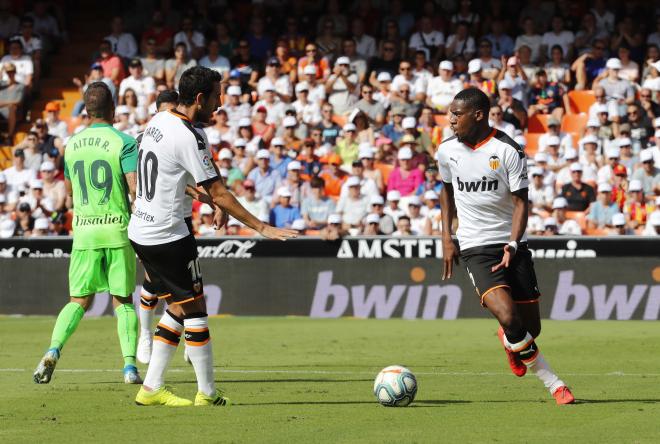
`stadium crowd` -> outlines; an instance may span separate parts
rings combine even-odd
[[[438,196],[443,186],[433,157],[442,140],[451,136],[447,113],[452,97],[464,87],[478,87],[491,98],[490,123],[526,149],[529,167],[529,234],[549,236],[560,235],[660,234],[660,7],[651,1],[512,1],[428,0],[406,3],[399,0],[322,1],[189,2],[180,11],[164,0],[154,9],[135,9],[113,19],[86,74],[73,80],[82,93],[90,82],[105,81],[117,99],[115,128],[137,137],[157,110],[156,99],[165,91],[176,90],[181,74],[190,66],[203,65],[222,73],[222,103],[211,125],[203,129],[224,179],[245,207],[264,221],[330,239],[349,234],[406,236],[439,234],[441,228]],[[14,148],[13,165],[0,173],[0,237],[68,234],[70,224],[63,178],[63,155],[69,135],[82,131],[90,122],[80,102],[69,121],[60,118],[58,102],[50,102],[27,136]],[[0,90],[0,115],[7,121],[9,136],[14,132],[16,104],[28,96],[38,74],[41,47],[36,32],[44,36],[52,53],[58,41],[40,10],[47,2],[37,2],[34,13],[20,19],[7,13],[6,1],[0,1],[0,37],[6,39]],[[212,208],[194,203],[194,227],[198,236],[254,235],[233,219],[221,230],[214,229]]]

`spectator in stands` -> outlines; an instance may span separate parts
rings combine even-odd
[[[303,142],[300,154],[297,159],[301,164],[302,169],[301,172],[301,176],[304,180],[308,181],[320,173],[322,166],[318,156],[315,153],[315,142],[313,138],[306,138]],[[321,133],[317,130],[312,130],[316,134]]]
[[[341,139],[337,141],[336,150],[337,154],[341,157],[343,166],[345,169],[350,168],[351,164],[358,159],[359,144],[357,138],[357,129],[355,124],[349,122],[344,125],[342,129],[342,135]]]
[[[607,100],[613,100],[623,104],[625,99],[632,98],[634,97],[635,93],[634,89],[630,81],[621,78],[619,74],[622,68],[621,61],[617,58],[611,58],[607,60],[606,67],[606,71],[594,81],[605,90]]]
[[[61,211],[65,210],[66,192],[64,181],[55,179],[56,169],[54,164],[50,161],[44,161],[41,165],[39,170],[43,185],[43,192],[44,196],[53,202],[53,211]]]
[[[121,81],[119,89],[119,104],[125,104],[124,95],[129,88],[135,93],[138,105],[146,110],[156,99],[156,91],[154,78],[144,75],[142,63],[139,58],[134,58],[128,63],[129,75]]]
[[[370,215],[374,214],[379,217],[379,225],[378,229],[381,234],[389,235],[394,232],[395,228],[395,223],[393,218],[389,215],[384,213],[384,200],[381,195],[371,196],[370,203]]]
[[[274,137],[270,144],[270,150],[271,152],[269,166],[278,173],[283,180],[287,175],[287,166],[293,160],[287,155],[285,141],[280,137]]]
[[[571,164],[570,168],[571,172],[571,182],[563,186],[560,195],[566,200],[567,204],[566,208],[570,211],[585,211],[596,198],[596,194],[592,186],[582,182],[582,174],[583,168],[581,164],[577,162]]]
[[[540,58],[540,49],[543,37],[536,33],[534,20],[529,17],[525,17],[522,22],[522,28],[524,33],[518,36],[515,41],[514,50],[517,51],[523,46],[529,47],[531,51],[531,58],[533,62],[538,62]],[[508,57],[512,54],[501,54]]]
[[[646,236],[660,236],[660,210],[657,209],[649,215],[647,223],[644,230],[643,230],[642,234]]]
[[[567,133],[561,131],[561,120],[552,115],[547,121],[548,132],[540,136],[538,141],[539,149],[542,152],[546,150],[550,140],[558,139],[554,142],[562,151],[572,146],[573,144],[571,134]]]
[[[44,1],[38,1],[34,3],[33,11],[27,14],[34,20],[34,31],[44,39],[44,42],[48,44],[50,48],[56,47],[61,38],[61,33],[56,18],[51,15],[48,11],[48,4]]]
[[[397,157],[400,164],[392,170],[388,180],[388,191],[394,190],[399,191],[401,196],[407,196],[414,193],[423,181],[423,175],[420,169],[416,168],[412,168],[412,161],[413,154],[411,149],[407,147],[400,148]]]
[[[363,218],[367,216],[370,198],[361,193],[361,181],[359,177],[352,176],[347,179],[346,184],[348,191],[345,196],[340,197],[337,206],[337,213],[342,214],[342,222],[345,229],[349,230],[352,228],[360,228]]]
[[[305,80],[296,84],[295,88],[297,100],[292,104],[296,112],[298,120],[302,122],[308,126],[308,128],[317,126],[321,121],[321,112],[319,104],[316,102],[309,101],[309,85]]]
[[[13,64],[15,69],[15,81],[24,85],[28,91],[32,86],[34,70],[34,65],[31,57],[24,54],[23,46],[19,38],[12,38],[9,42],[9,53],[0,59],[0,63],[4,69],[7,67],[9,63]],[[9,81],[8,75],[3,68],[2,80],[5,82]]]
[[[583,90],[591,88],[592,82],[599,77],[606,67],[606,61],[605,57],[606,45],[605,41],[601,39],[595,39],[590,50],[585,52],[575,60],[571,66],[571,71],[575,72],[576,81],[575,90]]]
[[[502,68],[502,64],[501,61],[493,57],[493,43],[487,38],[482,38],[479,43],[478,58],[474,60],[479,60],[481,69],[482,76],[486,79],[492,79],[496,78]]]
[[[428,60],[438,61],[444,54],[444,47],[445,39],[443,33],[433,28],[432,17],[423,15],[419,18],[418,31],[412,34],[409,41],[408,48],[413,51],[422,50],[424,51]]]
[[[151,26],[145,30],[142,36],[142,53],[146,53],[147,40],[154,39],[156,47],[156,53],[161,57],[165,57],[169,55],[172,49],[174,32],[165,22],[165,19],[162,11],[156,9],[152,16]]]
[[[282,175],[276,170],[270,167],[270,152],[265,149],[260,149],[256,155],[257,168],[253,169],[248,175],[248,179],[255,184],[257,195],[268,202],[270,202],[275,191],[282,179]]]
[[[613,217],[620,212],[616,204],[613,203],[611,197],[612,188],[610,184],[606,183],[602,183],[598,185],[598,191],[597,200],[591,203],[587,217],[587,227],[591,230],[604,228],[613,225]]]
[[[365,33],[364,21],[359,17],[355,17],[351,23],[351,38],[355,41],[357,54],[368,60],[376,55],[377,47],[375,38]]]
[[[54,202],[43,195],[43,182],[39,179],[32,179],[29,184],[29,193],[23,196],[19,200],[19,205],[24,202],[29,204],[31,209],[31,214],[35,219],[43,216],[49,217],[54,209]]]
[[[510,90],[513,98],[519,101],[524,105],[527,106],[528,95],[528,82],[529,80],[525,72],[522,68],[519,57],[513,56],[506,61],[506,67],[503,67],[498,76],[498,87],[500,91],[506,89]],[[504,58],[502,60],[502,64],[505,65]]]
[[[637,152],[648,145],[650,138],[654,133],[652,121],[643,111],[641,107],[638,103],[634,102],[627,106],[627,122],[630,126],[631,129],[630,136],[635,146],[635,152]]]
[[[290,190],[286,186],[282,186],[277,189],[278,204],[270,210],[270,224],[279,228],[286,227],[290,227],[294,220],[302,218],[301,217],[299,208],[291,205],[291,199],[292,195]]]
[[[37,119],[32,130],[37,133],[39,145],[39,151],[48,156],[57,157],[58,153],[63,153],[64,150],[63,139],[49,133],[49,126],[43,119]],[[60,169],[59,165],[56,162],[56,166]]]
[[[350,58],[343,56],[338,58],[333,69],[333,73],[328,78],[325,84],[325,88],[328,100],[337,114],[345,114],[349,112],[355,103],[355,97],[354,93],[355,89],[358,85],[358,77],[356,73],[350,71]]]
[[[9,62],[3,65],[3,71],[8,79],[0,84],[0,115],[7,123],[7,127],[6,140],[11,143],[16,130],[19,112],[25,95],[25,85],[21,84],[16,81],[16,67],[13,63]]]
[[[116,103],[117,101],[117,88],[113,82],[109,77],[105,77],[102,65],[96,62],[91,65],[89,73],[85,78],[85,83],[79,77],[75,77],[71,80],[79,90],[80,95],[82,96],[90,84],[99,81],[104,83],[110,90]],[[84,100],[79,100],[74,106],[72,112],[72,116],[78,116],[84,108]]]
[[[114,16],[111,22],[111,34],[104,38],[111,43],[113,52],[125,60],[129,60],[135,57],[138,52],[137,44],[132,34],[124,32],[123,23],[123,19],[119,16]]]
[[[217,39],[209,39],[207,47],[207,54],[199,60],[199,65],[215,70],[223,76],[230,71],[230,63],[228,59],[220,54],[220,45]]]
[[[653,120],[660,117],[660,104],[653,100],[653,91],[648,88],[642,88],[639,92],[639,102],[642,109],[648,119]],[[660,90],[660,88],[657,89]]]
[[[308,43],[305,48],[305,55],[298,60],[298,78],[305,78],[305,75],[311,75],[311,68],[305,72],[306,67],[311,66],[315,67],[314,74],[316,79],[324,83],[330,75],[330,65],[328,59],[319,55],[316,45],[312,43]]]
[[[483,74],[481,60],[477,59],[474,59],[469,62],[468,67],[468,74],[470,75],[470,79],[466,86],[466,87],[470,87],[470,86],[478,88],[483,92],[491,99],[495,93],[496,87],[496,82],[491,79],[484,79]]]
[[[264,83],[260,92],[260,100],[255,103],[253,107],[253,116],[258,117],[258,121],[262,122],[262,126],[254,128],[256,134],[261,135],[267,125],[273,125],[273,132],[275,127],[280,125],[284,116],[285,105],[279,98],[274,85],[270,82]],[[261,113],[264,116],[256,116]]]
[[[269,205],[266,200],[257,196],[254,182],[250,180],[246,180],[242,182],[243,193],[237,200],[253,215],[261,220],[268,219],[269,217]]]
[[[578,236],[582,234],[582,230],[576,220],[566,218],[566,211],[568,204],[564,197],[558,197],[554,199],[552,206],[553,214],[553,218],[556,222],[557,234]]]
[[[554,199],[554,192],[552,187],[544,183],[544,170],[538,167],[535,167],[530,170],[531,181],[529,187],[529,196],[530,206],[538,210],[546,211],[551,209],[551,206]]]
[[[117,130],[125,133],[133,137],[137,137],[139,130],[139,126],[134,122],[136,121],[131,121],[131,111],[127,105],[118,105],[115,110],[115,122],[113,126]]]
[[[383,209],[384,213],[390,216],[395,222],[402,216],[406,214],[399,206],[401,198],[401,193],[396,190],[391,190],[387,192],[387,206]]]
[[[380,230],[380,216],[374,213],[370,213],[365,217],[363,229],[361,234],[365,236],[373,236],[382,234]]]
[[[654,161],[653,154],[651,149],[643,149],[639,155],[639,161],[641,162],[642,166],[635,171],[632,176],[632,180],[638,180],[642,185],[644,195],[649,199],[655,195],[660,195],[660,168],[654,166]]]
[[[433,78],[429,81],[426,93],[427,99],[427,104],[435,110],[443,114],[447,112],[447,108],[455,95],[464,87],[459,80],[452,77],[454,66],[450,60],[444,60],[439,65],[439,76]]]
[[[309,229],[319,230],[325,227],[329,216],[335,212],[335,205],[334,201],[328,198],[324,193],[325,183],[323,179],[319,177],[312,177],[310,184],[310,195],[302,200],[301,213],[305,221],[306,225]]]
[[[41,76],[41,65],[43,44],[41,38],[34,33],[34,19],[31,17],[26,15],[21,18],[20,27],[20,32],[14,38],[18,39],[21,43],[25,54],[31,57],[33,64],[33,83],[38,84]]]
[[[330,197],[339,197],[341,191],[342,185],[347,178],[348,174],[339,168],[343,161],[337,153],[331,153],[324,159],[321,160],[326,162],[319,176],[325,181],[325,194]]]
[[[380,41],[380,45],[379,55],[373,58],[372,59],[368,70],[370,73],[369,78],[372,85],[377,85],[376,81],[378,76],[382,73],[388,73],[392,79],[397,74],[400,58],[401,60],[401,52],[405,52],[405,41],[398,39],[393,39],[386,37]],[[391,29],[388,22],[388,29]],[[394,24],[394,29],[396,29],[396,24]]]
[[[242,91],[240,86],[232,85],[227,88],[226,93],[227,99],[222,108],[226,112],[228,119],[228,123],[233,130],[237,132],[240,120],[247,118],[248,122],[251,115],[251,107],[249,103],[241,102]]]
[[[377,195],[381,195],[376,184],[372,179],[364,175],[364,168],[361,161],[356,160],[352,164],[351,169],[352,177],[358,178],[360,182],[360,192],[361,194],[370,198]],[[349,190],[348,182],[344,182],[341,188],[340,197],[344,197],[348,194]]]
[[[470,23],[462,21],[456,24],[455,33],[448,37],[445,43],[445,56],[450,58],[460,54],[469,60],[475,55],[476,50],[474,38],[469,34],[470,30]]]
[[[18,204],[16,212],[16,220],[14,236],[19,237],[29,237],[33,228],[34,224],[34,218],[31,214],[32,212],[29,203],[24,202],[19,204]]]
[[[514,125],[503,120],[504,114],[501,107],[499,105],[495,105],[490,108],[489,115],[489,125],[503,132],[507,135],[512,138],[515,136],[515,129]]]
[[[291,195],[290,204],[295,207],[300,208],[303,200],[310,195],[311,191],[308,183],[304,182],[301,177],[302,166],[300,162],[296,160],[293,160],[287,164],[287,174],[285,180],[281,181],[280,188],[286,187],[290,191]],[[275,206],[276,202],[274,198],[270,206]]]
[[[169,89],[178,89],[178,83],[181,76],[186,70],[197,65],[196,61],[194,59],[190,59],[187,54],[187,47],[185,43],[180,42],[175,45],[174,52],[174,58],[166,60],[165,67],[166,82]]]
[[[637,157],[633,155],[632,144],[632,140],[628,137],[624,137],[614,140],[619,148],[619,163],[624,166],[628,171],[630,175],[634,169],[634,167],[637,163]]]
[[[509,80],[505,79],[498,82],[499,96],[496,103],[501,107],[503,114],[503,120],[514,125],[515,128],[521,130],[525,128],[527,124],[527,112],[521,100],[519,100],[513,97],[512,93],[514,86]]]
[[[575,37],[572,31],[564,29],[564,22],[563,17],[556,15],[552,18],[551,26],[551,30],[545,33],[542,38],[540,54],[543,59],[549,59],[551,55],[550,51],[553,46],[557,45],[561,46],[563,54],[566,54],[568,58],[572,58],[574,40],[575,42]]]
[[[61,119],[59,115],[60,109],[60,103],[56,101],[52,101],[47,103],[44,111],[46,116],[45,121],[48,126],[48,133],[53,136],[57,137],[61,139],[66,139],[68,136],[68,126],[67,122]]]
[[[225,168],[228,172],[227,179],[225,183],[230,187],[237,181],[241,182],[245,179],[243,173],[239,168],[233,166],[233,154],[231,149],[227,148],[224,148],[219,151],[218,158],[219,168]]]
[[[416,236],[420,234],[412,230],[410,217],[406,215],[401,215],[396,222],[397,230],[392,233],[392,236],[397,237]]]
[[[336,214],[331,214],[328,218],[326,227],[324,227],[320,234],[321,238],[328,241],[333,241],[339,239],[346,234],[346,230],[342,229],[342,219],[341,215],[334,213]]]
[[[625,203],[623,212],[626,217],[627,226],[634,230],[644,226],[647,222],[648,210],[647,204],[644,195],[642,182],[638,180],[630,180],[628,187],[628,198]]]
[[[556,119],[560,120],[564,114],[564,101],[568,101],[562,86],[556,83],[548,81],[548,77],[546,71],[542,70],[538,70],[535,77],[535,81],[530,90],[528,99],[529,107],[528,111],[530,116],[537,113],[544,114],[552,114]]]
[[[422,201],[420,197],[416,195],[409,197],[408,204],[408,211],[407,215],[410,220],[411,230],[420,235],[431,235],[431,220],[421,213]]]
[[[14,150],[22,148],[24,157],[24,168],[32,170],[36,173],[38,172],[42,163],[43,155],[39,150],[37,133],[33,132],[29,132],[23,140],[19,144],[14,147]]]
[[[545,65],[545,70],[549,82],[554,83],[563,88],[567,88],[571,81],[570,67],[568,63],[565,62],[562,46],[556,45],[551,48],[551,53],[550,60]]]
[[[173,36],[173,43],[175,46],[180,43],[184,43],[187,57],[195,59],[199,59],[204,54],[205,44],[205,39],[203,34],[198,31],[194,30],[193,21],[192,17],[188,16],[183,18],[181,25],[181,30]]]
[[[258,91],[265,91],[272,86],[277,96],[278,100],[286,103],[290,102],[293,95],[293,91],[289,76],[285,74],[282,74],[280,70],[281,66],[280,60],[276,57],[270,57],[267,62],[265,70],[265,75],[258,80]]]

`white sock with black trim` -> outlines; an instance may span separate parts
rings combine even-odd
[[[194,368],[198,384],[198,390],[208,396],[215,396],[216,393],[214,376],[212,346],[208,326],[208,316],[191,318],[184,320],[186,348],[188,352],[188,356]]]
[[[184,327],[181,323],[181,319],[166,311],[157,326],[154,335],[154,340],[151,358],[143,384],[144,386],[153,390],[159,389],[164,383],[164,374],[175,352],[180,340],[180,336]]]

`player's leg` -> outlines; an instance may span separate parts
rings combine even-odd
[[[507,272],[508,278],[511,284],[512,297],[520,317],[526,329],[533,338],[537,339],[541,331],[541,321],[539,305],[540,292],[535,272],[532,256],[526,245],[522,244]],[[570,390],[566,385],[554,372],[542,353],[538,352],[536,358],[530,362],[526,362],[528,367],[544,384],[559,404],[569,404],[574,402],[574,398]]]
[[[52,374],[59,359],[63,347],[76,330],[85,312],[91,304],[95,293],[107,289],[107,282],[104,274],[99,272],[102,266],[103,256],[99,250],[73,250],[70,258],[69,271],[69,283],[70,301],[62,309],[58,315],[52,334],[49,348],[39,363],[34,373],[33,378],[36,383],[44,384],[50,382]]]
[[[109,291],[113,298],[113,306],[117,320],[117,331],[124,362],[123,372],[125,383],[137,384],[142,382],[136,367],[136,356],[138,329],[138,320],[132,298],[135,285],[136,260],[134,251],[130,245],[122,247],[105,249],[105,268],[107,276]]]
[[[139,313],[140,329],[140,334],[138,342],[137,355],[137,359],[144,364],[148,364],[151,354],[153,341],[152,334],[152,325],[155,311],[158,301],[157,291],[150,279],[146,270],[141,290]]]

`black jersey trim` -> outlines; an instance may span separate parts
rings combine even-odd
[[[220,180],[220,176],[215,176],[217,177],[210,178],[198,183],[197,184],[198,187],[202,186],[202,187],[211,185],[217,181]]]
[[[525,153],[522,147],[518,144],[509,136],[505,133],[500,130],[496,130],[496,135],[495,133],[494,138],[510,146],[516,150],[518,154],[521,159],[525,158]]]
[[[449,137],[446,139],[441,141],[440,144],[441,145],[447,142],[458,138],[457,137],[456,135],[453,136]]]

